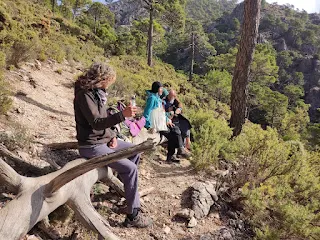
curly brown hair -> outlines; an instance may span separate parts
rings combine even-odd
[[[95,63],[91,65],[91,66],[84,74],[80,76],[77,80],[80,84],[81,88],[86,89],[105,88],[110,85],[114,82],[116,77],[116,73],[112,67],[106,64],[100,63]]]

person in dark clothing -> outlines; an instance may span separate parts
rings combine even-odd
[[[174,90],[170,90],[169,93],[165,99],[165,109],[168,114],[168,117],[171,119],[172,123],[180,129],[182,138],[184,139],[186,149],[191,150],[191,129],[192,127],[188,119],[183,116],[182,113],[182,105],[180,101],[177,98],[176,92]]]
[[[168,131],[160,131],[160,136],[165,136],[168,140],[168,147],[167,160],[166,158],[167,163],[176,162],[180,161],[174,157],[177,148],[178,150],[177,155],[187,158],[191,155],[185,150],[183,145],[183,141],[179,127],[175,126],[169,118],[166,118],[167,120]],[[163,93],[163,88],[161,82],[154,82],[152,85],[152,89],[147,92],[148,97],[146,105],[144,111],[144,116],[146,119],[146,129],[152,128],[150,121],[150,116],[152,111],[160,107],[163,107],[163,103],[160,97]],[[166,111],[163,111],[164,116]]]
[[[99,156],[111,153],[118,150],[130,147],[132,144],[116,139],[116,134],[110,128],[124,121],[126,117],[131,117],[135,116],[137,109],[133,105],[126,108],[121,112],[111,115],[107,115],[106,100],[107,102],[106,89],[116,81],[116,74],[110,66],[98,63],[91,65],[91,68],[78,78],[75,84],[75,91],[74,106],[77,136],[79,148],[79,152],[81,156],[88,159]],[[150,226],[152,222],[150,218],[141,213],[140,208],[140,200],[138,190],[138,166],[140,155],[135,155],[127,159],[122,159],[107,166],[117,171],[124,185],[125,191],[125,196],[127,203],[127,216],[125,222],[125,226],[146,227]]]

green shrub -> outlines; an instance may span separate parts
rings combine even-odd
[[[62,74],[62,69],[58,68],[60,69],[56,69],[55,72],[60,75]]]
[[[34,46],[34,44],[32,41],[24,40],[16,40],[13,44],[8,55],[7,65],[14,65],[15,67],[19,67],[19,65],[21,62],[25,62],[36,57]]]
[[[311,144],[312,147],[320,149],[320,125],[319,123],[317,124],[312,124],[309,126],[308,127],[308,143]]]
[[[317,153],[310,153],[306,151],[301,143],[296,141],[283,141],[279,136],[276,130],[269,128],[263,131],[260,126],[251,124],[246,124],[241,134],[227,145],[226,144],[222,155],[227,159],[235,162],[236,170],[237,174],[235,174],[230,182],[233,198],[238,199],[244,199],[242,202],[245,212],[256,231],[256,239],[318,239],[320,235],[318,226],[319,224],[320,191],[319,160],[315,160],[320,155]]]
[[[4,81],[2,77],[3,73],[2,72],[5,66],[5,59],[6,57],[4,53],[0,52],[0,114],[4,114],[11,108],[12,104],[12,100],[10,97],[10,93],[8,84],[5,82]]]
[[[120,56],[118,57],[112,57],[109,62],[114,66],[117,72],[117,80],[109,90],[109,97],[114,98],[120,98],[128,99],[133,94],[137,94],[137,105],[144,107],[146,100],[146,90],[151,89],[151,86],[154,81],[159,81],[166,85],[167,89],[175,89],[179,96],[179,98],[188,108],[193,107],[201,107],[200,99],[203,95],[201,91],[195,88],[191,83],[187,82],[187,78],[185,75],[177,73],[171,65],[162,62],[156,59],[152,68],[148,66],[145,57],[137,56]],[[120,92],[122,96],[118,96]]]
[[[228,143],[228,139],[232,136],[232,131],[228,124],[224,119],[214,118],[215,112],[212,111],[196,110],[189,112],[188,116],[191,121],[193,127],[192,132],[195,140],[192,146],[193,159],[192,160],[193,165],[199,170],[205,169],[211,165],[215,165],[217,164],[220,151],[224,145]]]
[[[19,148],[24,149],[28,149],[28,146],[29,148],[31,142],[31,138],[27,132],[27,129],[18,123],[14,122],[12,122],[8,124],[8,126],[11,131],[9,132],[0,132],[0,143],[6,146],[11,151],[15,150]]]

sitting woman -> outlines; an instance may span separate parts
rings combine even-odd
[[[106,89],[116,81],[116,74],[110,66],[102,64],[93,64],[88,71],[78,78],[75,84],[75,91],[74,106],[77,136],[79,148],[79,152],[81,156],[88,159],[99,156],[108,154],[121,149],[127,148],[133,145],[123,141],[117,140],[116,135],[110,128],[125,120],[126,117],[133,117],[137,111],[136,107],[130,106],[126,108],[121,112],[108,116],[107,109],[105,105],[107,100],[106,93]],[[140,155],[135,155],[127,159],[122,159],[107,166],[117,171],[124,184],[125,192],[125,196],[127,203],[127,217],[125,221],[125,226],[146,227],[150,226],[152,222],[150,218],[143,215],[140,211],[140,200],[138,190],[138,166]]]
[[[173,124],[170,119],[166,118],[168,129],[160,132],[160,136],[165,136],[168,140],[168,147],[167,160],[166,158],[167,163],[174,162],[179,162],[174,156],[176,149],[178,149],[177,155],[179,155],[186,158],[190,157],[190,153],[189,153],[184,149],[183,142],[180,129]],[[146,128],[149,129],[157,126],[151,126],[151,120],[150,118],[152,111],[160,107],[163,108],[163,100],[159,97],[163,95],[163,88],[161,82],[153,82],[151,90],[147,91],[148,97],[144,112],[144,116],[146,119]],[[163,114],[166,115],[164,109],[163,110]]]
[[[174,125],[179,127],[182,137],[184,140],[186,149],[191,150],[191,129],[192,127],[189,120],[185,117],[182,114],[182,106],[181,102],[177,99],[177,95],[175,91],[174,90],[170,90],[165,99],[165,109]]]

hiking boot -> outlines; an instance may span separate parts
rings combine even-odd
[[[180,162],[181,161],[174,156],[173,156],[165,161],[167,162],[165,163],[169,164],[174,163],[178,163],[179,165]]]
[[[191,153],[186,151],[184,148],[180,148],[177,153],[177,157],[182,158],[184,158],[189,159],[187,158],[191,157]]]
[[[125,219],[124,226],[127,227],[145,228],[146,228],[152,225],[152,219],[149,217],[145,215],[139,211],[137,216],[132,219],[134,220],[130,220],[128,217]]]

